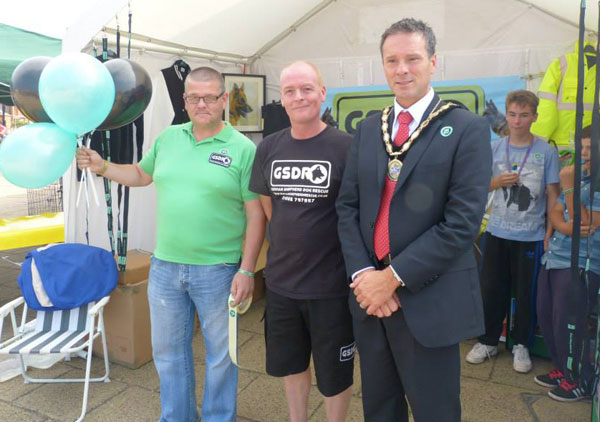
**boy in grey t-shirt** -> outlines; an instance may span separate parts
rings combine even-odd
[[[492,144],[493,162],[490,190],[494,195],[491,214],[482,242],[483,250],[481,281],[486,331],[466,357],[467,362],[477,364],[498,353],[497,346],[502,329],[502,323],[509,308],[512,287],[516,300],[516,309],[512,334],[515,341],[513,367],[517,372],[528,373],[532,367],[528,349],[534,339],[535,313],[532,304],[536,296],[536,282],[545,245],[552,234],[552,229],[546,220],[546,213],[554,204],[559,193],[558,154],[549,144],[531,134],[530,127],[537,117],[538,98],[532,93],[524,90],[508,93],[506,100],[506,107],[509,135]]]

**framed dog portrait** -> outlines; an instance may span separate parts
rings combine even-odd
[[[262,114],[261,109],[265,101],[265,75],[233,74],[223,74],[225,81],[225,89],[229,94],[229,105],[225,110],[225,120],[229,122],[234,128],[242,132],[260,132],[263,130],[262,125]]]

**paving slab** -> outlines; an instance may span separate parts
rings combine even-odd
[[[159,379],[153,362],[151,361],[140,367],[134,370],[120,365],[114,364],[110,364],[110,378],[126,383],[130,386],[135,386],[154,391],[159,393],[160,387]]]
[[[244,369],[259,373],[266,374],[266,369],[265,358],[266,354],[264,338],[263,334],[253,334],[251,338],[244,344],[242,349],[238,351],[240,367]]]
[[[31,247],[15,248],[17,249],[6,250],[1,252],[2,256],[7,255],[13,259],[11,260],[18,262],[22,262],[25,258],[26,254],[30,251],[38,247],[39,246],[29,246]]]
[[[105,372],[105,367],[104,358],[94,355],[92,356],[91,373],[92,377],[103,376]],[[84,371],[86,366],[87,360],[79,356],[72,356],[69,360],[66,359],[62,361],[65,365],[73,369],[76,369],[80,371]],[[112,370],[120,365],[109,362],[109,376],[112,380]]]
[[[522,391],[516,387],[470,378],[463,378],[461,381],[461,390],[462,418],[464,422],[536,422],[529,410],[522,396]]]
[[[551,361],[543,358],[532,356],[532,360],[533,368],[531,372],[524,374],[514,371],[513,366],[513,356],[511,352],[502,347],[495,359],[495,364],[490,379],[493,383],[497,383],[517,387],[527,392],[546,393],[547,389],[535,383],[533,379],[536,374],[541,374],[550,372],[553,368]]]
[[[10,402],[14,401],[18,398],[30,393],[35,390],[40,388],[45,384],[35,383],[25,384],[22,375],[17,376],[0,384],[0,399]],[[31,377],[38,378],[51,378],[60,377],[73,369],[61,363],[58,363],[47,369],[41,369],[29,368],[27,372]]]
[[[364,420],[363,415],[363,410],[361,398],[355,395],[354,394],[351,398],[346,421],[349,422],[361,422]],[[323,402],[309,418],[309,422],[316,422],[327,421],[326,407]]]
[[[248,331],[258,334],[264,334],[264,323],[263,319],[265,306],[265,299],[263,298],[256,302],[252,303],[251,308],[244,314],[240,316],[238,323],[238,329]]]
[[[362,396],[362,386],[361,382],[360,363],[360,357],[359,352],[355,353],[354,365],[353,384],[353,394],[357,395],[360,399]]]
[[[159,391],[159,382],[157,373],[153,362],[151,361],[134,370],[115,363],[109,363],[109,379],[124,382],[131,386],[138,386],[150,390]],[[104,359],[93,355],[91,371],[93,377],[104,376]],[[64,363],[68,366],[82,370],[85,368],[86,360],[79,358],[72,358],[72,360]]]
[[[34,248],[28,247],[29,248],[24,248],[8,250],[0,250],[0,306],[1,306],[22,295],[18,286],[17,279],[21,271],[19,264],[23,262],[27,253]]]
[[[26,409],[20,408],[0,400],[0,421],[7,421],[40,422],[44,422],[48,419],[41,415],[36,414]]]
[[[80,415],[83,393],[83,383],[66,383],[62,384],[41,384],[39,388],[35,389],[30,392],[23,395],[14,401],[14,405],[24,408],[29,409],[44,416],[63,421],[75,420]],[[88,411],[91,411],[111,398],[127,389],[127,384],[117,381],[112,381],[108,383],[94,383],[90,384],[89,398],[88,403]],[[78,377],[81,376],[81,371],[77,370],[72,370],[60,376],[64,378]]]
[[[582,401],[571,403],[563,403],[552,399],[546,395],[538,396],[536,400],[532,402],[530,406],[533,412],[537,416],[539,422],[552,422],[556,421],[579,422],[587,422],[591,421],[591,400]]]
[[[477,341],[475,340],[468,340],[468,341],[461,343],[459,348],[461,361],[461,376],[466,377],[484,380],[490,380],[495,363],[495,356],[487,360],[480,364],[476,364],[476,365],[466,362],[465,357]]]
[[[155,391],[151,391],[134,386],[132,386],[108,400],[89,413],[85,418],[85,422],[141,422],[158,421],[160,417],[160,400],[159,393]]]
[[[267,375],[258,375],[256,379],[238,395],[238,414],[242,417],[257,421],[266,422],[280,422],[289,420],[282,379],[271,377]],[[312,387],[309,397],[308,410],[308,414],[312,415],[316,409],[322,402],[322,398],[316,389]]]

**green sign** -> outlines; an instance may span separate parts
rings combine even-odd
[[[332,102],[333,103],[332,116],[338,122],[340,130],[353,134],[358,123],[371,114],[375,113],[392,104],[394,96],[390,90],[383,91],[373,91],[351,92],[340,93],[335,95]],[[457,102],[463,105],[472,112],[477,114],[482,115],[485,107],[485,94],[483,90],[480,86],[472,85],[467,86],[434,87],[434,91],[439,95],[442,100]]]

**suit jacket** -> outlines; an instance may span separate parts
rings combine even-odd
[[[484,211],[490,182],[492,161],[489,126],[484,118],[463,109],[454,108],[434,120],[423,131],[406,155],[390,206],[389,221],[391,264],[406,286],[397,289],[407,325],[416,340],[426,347],[443,347],[479,335],[484,331],[482,301],[472,245],[477,235]],[[339,218],[339,233],[348,275],[366,267],[373,266],[377,260],[374,250],[373,235],[386,174],[388,159],[381,136],[381,112],[368,117],[359,124],[349,154],[336,206]],[[363,319],[369,317],[354,300],[350,300],[353,318]],[[436,95],[424,115],[424,120],[439,99]]]

